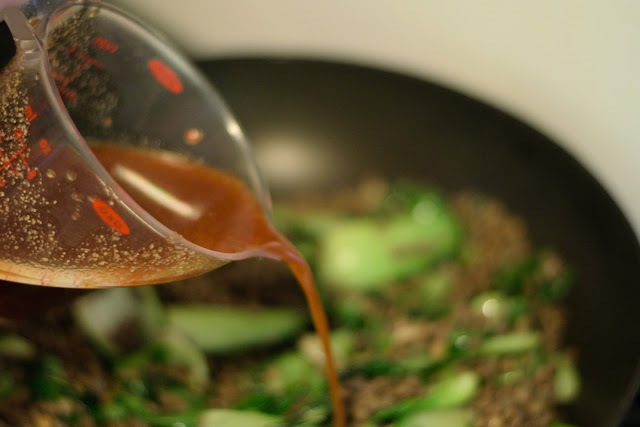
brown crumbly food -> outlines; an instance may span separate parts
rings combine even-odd
[[[540,368],[533,375],[518,383],[513,385],[496,384],[495,382],[485,381],[478,394],[471,404],[474,411],[474,427],[512,427],[525,426],[540,427],[547,426],[555,417],[555,413],[552,390],[553,380],[553,368],[547,365]],[[491,378],[497,374],[506,372],[503,365],[494,361],[483,361],[481,366],[476,367],[484,378]]]
[[[531,252],[531,248],[524,224],[521,219],[513,215],[498,201],[472,193],[461,193],[454,196],[451,201],[452,206],[464,223],[468,240],[473,251],[470,263],[463,271],[460,281],[464,285],[455,287],[458,293],[457,298],[463,300],[475,293],[489,289],[493,272],[501,265],[521,259]]]
[[[384,376],[380,376],[370,379],[365,378],[361,376],[357,376],[344,382],[343,387],[345,406],[351,425],[360,425],[381,409],[398,401],[424,393],[426,388],[416,377],[411,377],[397,378]]]

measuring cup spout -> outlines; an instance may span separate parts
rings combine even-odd
[[[205,178],[186,185],[176,178],[182,164],[205,166],[222,170],[249,191],[262,212],[270,209],[268,194],[254,163],[246,137],[218,94],[184,57],[141,23],[116,8],[99,2],[48,1],[38,1],[3,12],[16,43],[17,54],[0,73],[0,227],[0,279],[50,286],[77,287],[103,287],[159,283],[200,274],[233,260],[260,254],[260,248],[238,249],[232,244],[208,246],[192,236],[204,209],[201,198],[181,198],[185,189],[207,190]],[[141,168],[152,160],[135,160],[126,166],[123,152],[143,152],[155,153],[160,173],[146,176]],[[144,190],[146,199],[162,206],[151,211],[134,193]],[[106,169],[108,152],[119,151],[121,159]],[[180,220],[167,220],[167,211]],[[30,26],[37,17],[36,31]],[[99,151],[107,145],[113,150]]]

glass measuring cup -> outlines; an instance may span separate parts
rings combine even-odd
[[[166,227],[145,211],[117,184],[92,153],[90,146],[93,142],[167,150],[233,173],[251,188],[264,209],[269,210],[268,195],[260,179],[242,131],[218,95],[189,63],[163,40],[136,20],[110,5],[88,1],[40,0],[3,11],[3,17],[15,41],[16,54],[0,73],[0,253],[0,279],[39,285],[69,287],[102,287],[159,283],[199,274],[231,261],[262,254],[259,247],[235,253],[220,253],[198,246]]]

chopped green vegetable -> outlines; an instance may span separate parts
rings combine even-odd
[[[494,286],[501,291],[508,295],[513,295],[520,294],[523,292],[526,280],[530,279],[538,269],[540,264],[538,255],[534,255],[523,260],[505,265],[497,270],[494,277]]]
[[[154,290],[150,287],[142,288],[117,288],[94,291],[77,299],[73,306],[73,312],[76,322],[89,338],[108,356],[113,357],[132,350],[152,341],[164,323],[164,314]]]
[[[7,398],[11,396],[15,392],[17,388],[17,384],[12,372],[4,369],[0,369],[0,398]]]
[[[391,218],[384,236],[387,240],[393,256],[424,257],[423,265],[430,265],[443,258],[455,254],[459,249],[462,237],[460,226],[457,219],[441,200],[429,198],[417,204],[410,213]],[[413,260],[405,267],[407,271],[399,270],[406,275],[416,271],[413,264],[418,262]]]
[[[233,405],[233,408],[237,410],[248,410],[277,415],[286,415],[288,420],[294,417],[294,413],[301,408],[301,404],[305,407],[311,403],[315,403],[318,394],[313,390],[310,391],[305,385],[301,387],[289,389],[276,394],[261,388],[252,391],[245,396]]]
[[[448,352],[448,358],[453,359],[469,354],[476,344],[479,338],[477,332],[464,330],[454,329],[451,333],[448,339],[449,343]]]
[[[369,321],[371,322],[363,332],[363,334],[366,338],[370,349],[376,353],[383,354],[394,346],[389,325],[384,323],[384,319],[380,319],[370,318]]]
[[[154,287],[152,286],[139,286],[132,289],[138,302],[139,318],[140,329],[146,342],[149,342],[156,338],[164,329],[166,325],[166,318],[163,305]]]
[[[265,387],[271,392],[277,394],[282,394],[293,390],[297,393],[302,392],[309,393],[313,395],[319,395],[324,391],[325,385],[325,379],[322,370],[319,370],[309,359],[299,352],[289,352],[281,355],[265,368],[264,375]]]
[[[404,180],[398,180],[390,185],[387,192],[388,193],[377,208],[377,212],[372,213],[378,215],[388,216],[411,211],[423,202],[432,203],[438,210],[443,203],[444,205],[444,200],[431,188]]]
[[[329,420],[331,415],[331,411],[329,406],[325,404],[318,404],[305,407],[292,423],[293,425],[303,427],[324,426],[329,424]]]
[[[169,414],[157,414],[149,413],[139,417],[149,425],[157,427],[176,427],[178,426],[183,427],[200,425],[199,420],[202,415],[200,412],[185,412],[187,413]]]
[[[198,304],[189,305],[171,305],[167,307],[168,321],[170,325],[183,333],[194,341],[198,347],[208,353],[227,353],[254,347],[277,343],[293,337],[303,329],[307,320],[305,315],[297,310],[282,308],[272,308],[254,309],[235,307]]]
[[[581,386],[579,374],[573,362],[570,358],[563,354],[558,353],[552,356],[552,362],[555,366],[555,374],[553,386],[554,397],[557,402],[565,404],[574,401],[577,397],[579,395]]]
[[[499,374],[496,379],[496,382],[501,385],[508,386],[520,383],[525,376],[526,375],[525,370],[521,369],[515,369]]]
[[[99,406],[97,410],[96,417],[99,424],[110,424],[114,422],[118,425],[134,425],[141,424],[162,427],[189,426],[195,426],[198,419],[201,414],[201,410],[195,406],[184,411],[160,413],[146,395],[144,396],[122,390],[118,390],[115,395],[107,402]]]
[[[209,370],[206,358],[199,348],[188,338],[181,333],[175,330],[167,329],[159,337],[155,345],[163,348],[167,363],[174,365],[183,366],[188,369],[189,386],[197,390],[202,390],[207,384],[209,380]]]
[[[558,271],[549,272],[544,269],[545,261],[549,259],[549,254],[544,252],[539,252],[517,262],[505,265],[496,271],[494,278],[494,286],[506,294],[511,295],[522,294],[526,286],[534,291],[535,296],[547,301],[558,302],[566,298],[573,285],[575,277],[573,270],[562,266],[551,267]]]
[[[408,372],[408,368],[395,361],[385,359],[373,358],[374,359],[352,364],[342,371],[341,376],[344,379],[356,376],[362,376],[369,378],[384,375],[394,376],[399,375],[406,375]]]
[[[67,380],[65,372],[60,360],[56,357],[51,355],[47,355],[40,358],[34,367],[31,376],[31,388],[33,395],[37,398],[47,400],[54,400],[70,394],[72,389]]]
[[[535,373],[538,369],[544,365],[549,362],[549,356],[542,345],[533,350],[527,353],[527,358],[523,366],[524,371],[528,375]]]
[[[113,356],[122,353],[121,349],[114,336],[118,331],[120,325],[125,325],[137,317],[138,310],[131,288],[116,288],[96,291],[76,299],[73,309],[76,322],[80,327],[104,353]]]
[[[121,420],[148,414],[148,402],[145,397],[132,393],[125,392],[118,390],[116,395],[113,400],[106,405],[102,406],[98,416],[98,420]]]
[[[366,290],[377,290],[387,285],[390,281],[397,280],[424,269],[455,250],[458,242],[458,233],[452,218],[446,217],[427,225],[411,216],[407,215],[382,223],[366,219],[355,219],[332,228],[323,236],[320,249],[318,270],[320,277],[328,283],[339,288]]]
[[[317,241],[321,234],[334,225],[340,222],[341,218],[337,214],[323,211],[299,212],[283,206],[276,206],[274,209],[274,218],[275,224],[278,230],[287,235],[307,261],[314,266],[317,253]]]
[[[435,370],[441,367],[447,362],[446,358],[435,357],[427,353],[416,353],[397,360],[385,359],[377,357],[351,364],[342,371],[341,378],[347,378],[359,375],[369,378],[385,375],[390,376],[401,376],[413,374],[423,376],[427,376]]]
[[[458,221],[445,205],[443,201],[433,194],[425,194],[408,212],[398,213],[386,218],[377,219],[365,218],[346,219],[327,230],[321,237],[318,259],[319,276],[331,285],[340,288],[370,291],[381,289],[391,281],[404,278],[428,267],[440,260],[457,252],[461,242],[461,230]]]
[[[471,309],[477,313],[482,315],[490,321],[511,323],[528,311],[528,305],[524,297],[514,296],[507,296],[500,292],[494,291],[488,291],[479,294],[472,298],[470,305]]]
[[[544,280],[538,286],[538,294],[540,297],[549,301],[561,301],[565,299],[569,293],[573,285],[575,278],[575,276],[572,270],[567,269],[563,271],[556,277]]]
[[[422,311],[428,318],[433,319],[447,314],[451,309],[451,295],[453,287],[453,279],[450,271],[446,270],[440,270],[428,275],[422,279],[419,285],[419,300],[422,306]]]
[[[344,328],[335,330],[330,335],[330,343],[335,362],[338,368],[345,366],[355,350],[356,344],[356,336],[354,332]],[[324,351],[319,337],[315,334],[310,334],[302,337],[298,343],[298,347],[302,353],[311,361],[317,365],[315,366],[323,367],[325,363]]]
[[[419,397],[407,399],[382,410],[375,415],[375,420],[385,421],[399,419],[418,411],[459,407],[470,401],[475,395],[479,387],[480,381],[480,377],[474,372],[470,371],[466,371],[457,374],[434,385],[427,395]]]
[[[283,206],[279,205],[274,208],[273,215],[277,229],[285,233],[293,239],[300,238],[316,238],[341,221],[341,217],[335,213],[323,211],[313,211],[299,212]]]
[[[400,360],[399,361],[400,366],[404,367],[408,373],[429,374],[434,369],[440,366],[445,361],[443,358],[437,357],[425,352],[410,355]]]
[[[396,266],[392,259],[384,238],[380,233],[381,226],[369,220],[352,220],[336,227],[323,236],[318,262],[318,274],[325,281],[336,287],[358,290],[374,290],[379,289],[396,276]]]
[[[550,421],[549,427],[577,427],[576,425],[568,423],[561,421],[552,421],[551,423]]]
[[[334,302],[334,315],[338,322],[340,324],[348,328],[357,329],[364,327],[369,321],[370,313],[367,313],[364,301],[360,300],[358,295],[347,294],[340,298]]]
[[[398,427],[469,427],[472,425],[473,413],[470,409],[450,409],[446,410],[433,410],[419,411],[408,416],[394,424]]]
[[[517,354],[524,353],[535,349],[540,346],[541,340],[540,335],[535,332],[512,332],[503,334],[487,337],[481,344],[478,350],[479,354],[486,356],[491,356]]]
[[[202,413],[197,423],[198,427],[270,427],[284,424],[284,420],[278,416],[253,411],[225,409],[209,409]]]
[[[23,337],[15,334],[5,334],[0,337],[0,356],[3,356],[15,359],[27,360],[32,359],[36,356],[36,350],[32,343]]]

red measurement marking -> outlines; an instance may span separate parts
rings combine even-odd
[[[78,92],[65,86],[69,83],[66,76],[56,71],[53,71],[52,74],[55,81],[58,87],[58,90],[63,100],[74,103],[73,102],[77,101],[79,97]],[[64,81],[64,86],[62,85]]]
[[[106,67],[101,62],[94,58],[78,51],[76,46],[74,45],[67,50],[67,54],[74,57],[82,60],[81,64],[69,75],[65,76],[57,72],[53,72],[54,79],[58,84],[58,90],[65,99],[72,102],[78,100],[78,95],[76,91],[67,88],[67,86],[77,78],[83,70],[91,66],[95,67],[102,70]]]
[[[96,212],[102,221],[114,230],[122,234],[127,235],[130,233],[130,229],[121,217],[108,205],[104,202],[99,199],[95,199],[93,202],[93,207]]]
[[[159,83],[170,92],[174,94],[180,94],[183,90],[183,86],[177,74],[168,66],[163,62],[157,59],[151,59],[147,65],[152,75],[156,80]]]
[[[39,145],[42,150],[44,155],[48,155],[51,150],[51,147],[46,139],[45,140],[44,138],[39,141]]]
[[[77,50],[77,46],[74,45],[69,48],[67,52],[70,55],[83,60],[83,64],[80,68],[80,71],[84,70],[88,66],[93,66],[99,69],[103,70],[105,67],[101,62],[94,58],[88,55]]]
[[[37,172],[36,170],[30,168],[22,152],[26,149],[24,138],[24,134],[21,128],[18,127],[14,132],[14,136],[16,140],[20,145],[13,155],[5,154],[1,147],[0,149],[0,173],[4,170],[10,170],[12,176],[16,175],[19,171],[17,167],[13,165],[14,160],[18,160],[18,162],[23,164],[27,171],[27,178],[30,180],[36,176]],[[6,186],[7,182],[5,179],[0,179],[0,187]],[[0,143],[2,142],[2,138],[0,136]]]
[[[24,112],[28,122],[31,123],[36,117],[37,119],[37,114],[33,112],[32,107],[29,105],[27,105],[24,110]]]
[[[100,49],[112,54],[116,52],[119,48],[118,44],[111,41],[101,36],[96,36],[93,40],[94,45]]]

